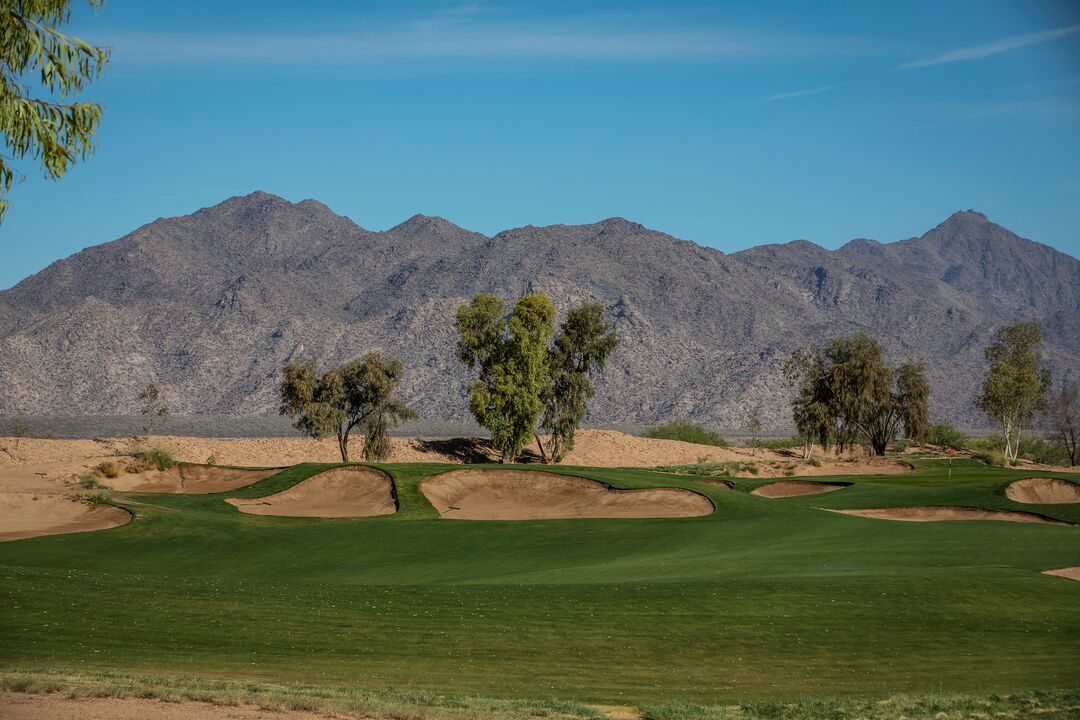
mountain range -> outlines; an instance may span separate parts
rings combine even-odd
[[[387,231],[372,233],[313,199],[295,203],[258,191],[181,217],[155,220],[120,239],[77,252],[0,294],[0,414],[132,414],[138,389],[154,381],[175,414],[259,415],[275,413],[280,367],[294,357],[332,364],[374,350],[389,352],[409,367],[402,393],[426,419],[465,419],[468,375],[455,355],[454,310],[478,291],[495,293],[511,301],[527,291],[544,290],[561,310],[586,299],[602,302],[622,341],[598,385],[588,421],[643,424],[682,417],[725,428],[743,427],[749,413],[758,413],[767,427],[782,429],[791,425],[782,362],[797,347],[862,330],[881,340],[891,361],[923,361],[932,387],[932,416],[966,426],[987,425],[972,404],[985,367],[982,351],[1000,325],[1035,318],[1044,326],[1046,357],[1057,379],[1080,372],[1080,260],[1014,234],[972,210],[958,212],[921,236],[886,244],[859,238],[833,252],[803,240],[727,254],[614,217],[594,224],[515,228],[490,237],[420,214]]]

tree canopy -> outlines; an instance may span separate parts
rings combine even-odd
[[[477,421],[491,432],[493,445],[506,461],[515,459],[540,428],[549,434],[548,446],[537,440],[542,459],[558,462],[573,446],[575,433],[587,410],[587,402],[595,393],[590,377],[602,370],[617,344],[617,337],[603,319],[603,305],[588,302],[570,309],[553,341],[555,308],[543,293],[530,293],[520,298],[507,318],[503,301],[494,295],[480,294],[458,309],[457,320],[459,358],[471,369],[477,370],[478,378],[469,386],[470,410]]]
[[[365,437],[363,453],[365,459],[374,461],[387,459],[390,451],[389,428],[417,415],[395,393],[404,375],[404,366],[399,362],[376,353],[369,353],[363,357],[319,373],[314,362],[291,362],[283,368],[283,377],[279,390],[281,400],[280,413],[295,420],[294,427],[315,439],[336,436],[342,462],[349,462],[349,441],[351,432],[359,425]]]
[[[138,393],[137,400],[140,404],[140,414],[146,418],[146,423],[143,430],[148,436],[153,433],[154,426],[158,419],[162,419],[168,416],[169,410],[160,397],[160,392],[156,384],[150,383]]]
[[[93,149],[92,140],[101,119],[101,106],[91,102],[67,102],[100,76],[109,62],[109,51],[60,32],[57,28],[70,20],[70,0],[0,0],[0,130],[10,157],[0,156],[0,193],[7,194],[19,175],[10,162],[29,158],[40,162],[45,176],[50,179],[60,179],[73,163],[90,155]],[[37,86],[48,97],[31,97],[30,82]],[[0,196],[0,223],[6,214],[8,202]],[[88,0],[93,7],[99,8],[105,0]]]
[[[920,439],[928,428],[928,406],[929,388],[921,365],[909,362],[893,370],[885,363],[880,345],[866,334],[858,333],[849,338],[835,338],[823,349],[812,347],[804,348],[793,355],[785,365],[785,372],[796,383],[796,395],[792,402],[793,418],[797,429],[806,442],[805,454],[808,458],[815,442],[826,448],[834,444],[842,448],[858,439],[866,442],[876,454],[883,455],[901,427],[909,438]]]
[[[608,359],[618,344],[617,335],[603,319],[603,305],[599,303],[585,303],[570,309],[548,353],[548,365],[550,380],[543,397],[544,411],[541,421],[541,429],[549,435],[548,450],[552,461],[560,462],[566,453],[573,449],[576,430],[585,417],[588,401],[596,394],[591,381],[592,375],[603,371]],[[541,456],[547,457],[541,444]]]
[[[468,305],[461,306],[457,311],[458,349],[460,358],[469,368],[478,370],[479,377],[469,387],[470,411],[479,423],[490,431],[492,443],[505,461],[512,461],[532,438],[543,407],[542,399],[550,383],[547,348],[554,330],[555,308],[543,293],[531,293],[520,297],[508,318],[504,318],[504,304],[497,296],[479,293]]]
[[[1042,337],[1041,324],[1033,321],[1003,327],[998,330],[994,343],[985,349],[985,356],[990,365],[976,404],[1001,430],[1005,454],[1011,460],[1016,461],[1023,428],[1029,424],[1037,411],[1043,408],[1051,383],[1050,370],[1044,365],[1040,348]]]

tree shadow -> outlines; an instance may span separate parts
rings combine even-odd
[[[499,462],[499,454],[492,446],[489,439],[470,437],[464,438],[430,439],[417,441],[419,450],[441,454],[462,463],[469,464],[490,464]],[[515,462],[521,464],[530,464],[543,462],[537,451],[525,447],[522,452],[517,458]]]

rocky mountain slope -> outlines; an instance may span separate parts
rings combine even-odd
[[[880,339],[895,362],[910,357],[925,361],[933,386],[933,415],[963,424],[983,424],[971,403],[983,368],[982,349],[999,324],[1037,317],[1047,329],[1047,353],[1057,377],[1080,365],[1080,261],[1023,238],[970,211],[957,213],[921,237],[888,244],[859,239],[833,252],[804,241],[759,247],[729,255],[616,218],[589,225],[516,228],[489,238],[439,218],[416,216],[385,232],[369,232],[312,199],[295,204],[259,191],[183,217],[156,220],[125,237],[62,259],[0,295],[0,414],[131,413],[137,388],[156,381],[174,412],[192,414],[273,414],[279,368],[292,357],[332,363],[376,349],[394,354],[410,366],[405,393],[425,418],[466,418],[465,372],[454,356],[454,308],[480,290],[512,298],[532,289],[545,290],[561,309],[587,298],[603,302],[623,341],[600,385],[590,421],[649,423],[679,416],[737,429],[753,409],[776,429],[790,423],[780,368],[788,353],[804,344],[863,329]]]

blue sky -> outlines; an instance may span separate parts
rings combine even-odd
[[[349,2],[144,2],[112,0],[96,15],[77,0],[70,32],[114,50],[107,76],[86,94],[106,108],[95,155],[58,183],[44,181],[32,166],[8,197],[12,206],[0,232],[0,289],[88,245],[111,241],[158,217],[183,214],[259,188],[296,201],[313,196],[368,229],[387,229],[415,213],[438,215],[485,234],[526,224],[583,223],[617,215],[725,251],[802,237],[831,248],[858,236],[890,241],[922,233],[958,209],[976,208],[1017,233],[1080,256],[1080,2],[997,1],[892,3],[508,2],[353,3]]]

